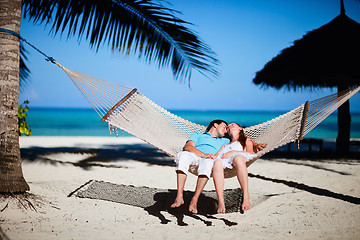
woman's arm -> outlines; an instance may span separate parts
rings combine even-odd
[[[246,138],[245,144],[245,148],[246,152],[249,152],[250,154],[254,154],[254,147],[253,142],[250,138]]]
[[[266,143],[257,143],[252,141],[253,145],[253,150],[254,152],[258,152],[262,150],[267,147],[268,144]]]

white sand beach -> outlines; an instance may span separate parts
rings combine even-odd
[[[244,213],[234,212],[223,214],[204,214],[192,215],[186,212],[159,211],[155,214],[146,208],[104,200],[77,197],[75,192],[86,188],[86,184],[91,180],[103,181],[115,184],[131,185],[137,188],[176,189],[176,177],[172,159],[137,139],[132,137],[20,137],[20,144],[22,149],[23,169],[24,176],[30,187],[29,193],[24,197],[17,195],[0,198],[0,239],[170,239],[331,239],[360,239],[360,160],[306,159],[292,159],[288,158],[260,159],[249,167],[249,185],[252,208]],[[185,190],[194,191],[196,183],[196,176],[189,175]],[[236,178],[226,179],[225,189],[234,189],[240,187]],[[212,179],[204,190],[214,190]]]

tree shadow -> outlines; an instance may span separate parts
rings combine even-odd
[[[289,159],[279,159],[275,158],[273,159],[269,159],[270,161],[284,163],[292,165],[303,166],[304,166],[320,170],[328,171],[329,172],[336,173],[342,175],[351,175],[350,173],[342,171],[339,171],[321,166],[317,164],[314,164],[313,161],[309,160],[303,160],[302,158],[301,162],[288,160]],[[323,161],[316,161],[316,163],[320,163],[325,162],[325,160]],[[347,164],[352,164],[352,162],[349,162],[345,160]],[[311,162],[312,163],[307,163],[307,162]],[[339,161],[336,162],[339,163]]]
[[[360,198],[342,194],[333,192],[329,190],[321,188],[309,186],[301,183],[297,183],[297,182],[278,179],[271,178],[259,175],[257,175],[249,173],[249,177],[261,179],[261,180],[270,181],[276,183],[280,183],[295,189],[299,189],[319,196],[323,196],[332,198],[359,205],[360,203]]]
[[[40,147],[22,148],[21,151],[21,156],[23,161],[40,161],[46,163],[55,165],[58,164],[71,164],[74,166],[83,168],[84,170],[88,170],[93,166],[102,167],[121,168],[121,166],[114,164],[129,159],[152,164],[170,166],[174,166],[175,164],[173,159],[161,151],[145,144],[134,144],[132,145],[104,145],[99,149],[76,147],[60,147],[50,148],[48,147],[44,148]],[[83,159],[73,162],[64,160],[55,155],[60,153],[73,154],[80,154],[85,155]]]

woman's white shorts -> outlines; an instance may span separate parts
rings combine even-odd
[[[229,168],[232,169],[233,167],[233,161],[235,157],[240,155],[241,156],[245,157],[247,160],[247,162],[251,160],[252,159],[258,155],[254,154],[251,154],[246,152],[242,152],[240,153],[236,153],[230,156],[232,157],[225,159],[216,159],[219,160],[222,162],[224,170],[225,168]]]

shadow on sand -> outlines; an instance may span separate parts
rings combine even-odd
[[[45,148],[40,147],[22,148],[21,151],[21,156],[24,161],[40,161],[51,164],[71,164],[75,166],[83,168],[85,170],[95,166],[104,167],[120,167],[114,163],[116,163],[130,159],[151,164],[165,165],[170,166],[175,166],[174,160],[170,157],[161,151],[145,144],[135,144],[131,145],[103,145],[101,149],[96,149],[76,147],[67,147]],[[60,153],[73,154],[80,154],[85,155],[83,159],[75,162],[65,161],[53,156]]]
[[[321,188],[309,186],[301,183],[279,179],[275,179],[259,175],[257,175],[249,173],[249,177],[256,178],[266,181],[268,181],[276,183],[280,183],[295,189],[297,189],[305,191],[319,196],[323,196],[332,198],[340,200],[359,205],[360,203],[360,198],[342,194],[333,192],[329,190]]]

